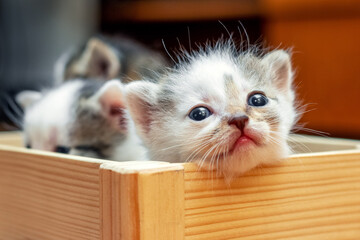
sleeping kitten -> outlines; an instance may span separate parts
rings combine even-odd
[[[133,80],[138,80],[143,77],[153,77],[164,69],[168,64],[164,57],[160,54],[147,48],[136,41],[120,36],[112,37],[99,36],[90,38],[84,47],[67,52],[60,57],[55,66],[55,78],[57,84],[69,79],[80,78],[87,78],[105,80],[116,78],[121,78],[123,82],[129,82]]]
[[[26,91],[19,94],[17,98],[18,102],[25,108],[24,129],[26,145],[32,148],[66,153],[70,151],[71,154],[121,161],[144,160],[146,152],[137,136],[132,122],[125,107],[123,97],[123,86],[119,80],[112,80],[105,83],[88,80],[73,80],[67,82],[56,88],[44,94],[37,92]]]
[[[157,84],[150,82],[134,82],[129,84],[126,89],[126,98],[131,116],[134,120],[139,135],[148,149],[152,160],[179,162],[192,161],[198,163],[201,168],[216,169],[228,179],[241,174],[261,164],[270,164],[288,156],[290,151],[287,142],[288,135],[295,121],[296,115],[294,104],[295,95],[292,86],[293,75],[289,54],[281,50],[276,50],[262,56],[257,56],[254,51],[240,52],[231,44],[218,44],[214,47],[209,47],[196,53],[184,55],[185,60],[167,74],[162,84]]]

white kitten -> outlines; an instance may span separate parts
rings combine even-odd
[[[69,152],[72,154],[101,158],[119,161],[144,160],[146,152],[135,132],[132,120],[128,114],[123,101],[123,86],[121,82],[117,80],[112,80],[105,83],[88,80],[73,80],[63,84],[56,88],[49,91],[42,96],[42,93],[26,91],[19,94],[17,100],[25,109],[24,126],[25,140],[28,147],[44,150],[62,152]]]
[[[214,47],[209,47],[197,53],[185,56],[186,60],[169,72],[161,84],[156,84],[149,82],[135,82],[128,85],[126,91],[126,98],[129,110],[135,122],[139,134],[148,148],[152,160],[156,160],[176,162],[193,161],[208,169],[216,169],[228,178],[242,174],[258,165],[273,163],[289,154],[289,148],[287,144],[287,137],[295,121],[296,115],[294,107],[294,92],[291,87],[293,75],[289,54],[281,50],[277,50],[262,56],[256,56],[253,51],[239,52],[230,44],[218,44]]]

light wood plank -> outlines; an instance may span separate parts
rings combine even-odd
[[[0,146],[0,239],[14,240],[27,238],[34,239],[117,239],[290,239],[356,239],[360,234],[360,150],[355,150],[359,142],[333,139],[311,138],[310,147],[312,143],[339,149],[348,148],[353,150],[318,153],[298,154],[291,157],[278,166],[264,166],[236,179],[229,185],[214,172],[200,171],[195,164],[172,164],[164,162],[113,162],[26,149],[8,146]]]
[[[60,154],[54,154],[0,145],[0,239],[100,239],[99,186],[99,171],[100,161],[83,158],[77,161],[68,156]]]
[[[287,239],[291,238],[304,239],[346,239],[341,236],[350,236],[351,240],[360,235],[360,150],[354,151],[341,151],[332,153],[295,155],[279,166],[271,166],[259,168],[235,180],[229,186],[217,175],[197,171],[197,167],[191,164],[185,164],[185,239]]]
[[[140,175],[138,180],[139,186],[138,192],[139,200],[139,208],[141,229],[140,231],[141,239],[145,239],[149,240],[156,239],[183,239],[184,233],[184,175],[182,166],[173,165],[171,168],[165,169],[157,169],[154,171],[149,171]]]
[[[22,132],[18,131],[10,131],[8,132],[0,132],[0,144],[14,146],[20,147],[24,146],[22,134]]]
[[[140,163],[135,162],[124,165],[116,163],[103,164],[100,171],[102,180],[102,211],[103,215],[102,232],[102,239],[140,239],[144,240],[159,239],[183,239],[184,233],[184,191],[183,168],[181,164],[172,164],[161,162],[149,162]]]
[[[360,140],[355,140],[336,138],[325,137],[305,135],[293,134],[289,138],[289,143],[294,153],[309,153],[324,152],[344,150],[360,149]]]

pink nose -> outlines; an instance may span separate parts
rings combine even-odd
[[[228,122],[229,125],[235,125],[238,129],[243,130],[245,127],[249,119],[249,117],[245,115],[242,115],[238,116],[231,118]]]

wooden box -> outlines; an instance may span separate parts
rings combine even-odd
[[[192,163],[174,164],[159,162],[114,162],[27,149],[21,148],[21,137],[19,133],[7,133],[0,136],[0,194],[0,240],[85,239],[142,239],[157,240],[184,239],[188,240],[253,239],[360,239],[360,155],[359,142],[347,140],[325,139],[317,137],[293,137],[297,142],[298,149],[313,153],[295,154],[279,165],[258,168],[239,178],[229,185],[212,172],[201,171]]]

